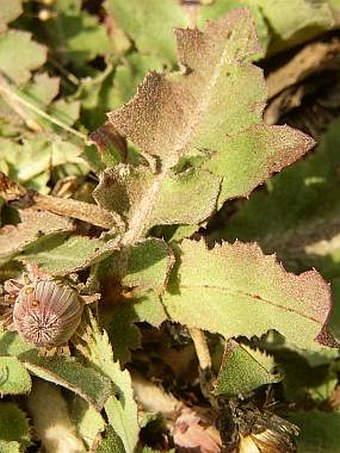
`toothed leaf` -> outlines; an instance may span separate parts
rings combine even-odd
[[[273,383],[280,381],[283,378],[272,372],[274,364],[273,360],[268,363],[267,357],[263,354],[256,353],[249,348],[247,348],[233,340],[227,340],[221,366],[217,377],[215,391],[218,395],[223,394],[229,396],[237,396],[240,394],[245,394],[263,385]]]
[[[331,308],[330,287],[315,270],[306,272],[298,276],[287,272],[274,256],[265,256],[256,244],[245,244],[238,242],[231,244],[225,243],[209,251],[203,242],[183,241],[180,250],[180,263],[177,276],[173,276],[168,292],[161,298],[169,315],[173,320],[193,327],[197,327],[219,333],[228,338],[239,335],[244,335],[250,338],[254,335],[260,336],[270,329],[276,329],[286,337],[288,341],[302,348],[319,349],[321,344],[335,346],[336,342],[327,332],[326,325]]]

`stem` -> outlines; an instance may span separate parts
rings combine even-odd
[[[190,328],[189,331],[194,344],[194,345],[199,363],[199,369],[200,385],[202,393],[207,399],[210,403],[212,407],[216,407],[217,404],[215,398],[211,392],[211,383],[212,373],[211,369],[212,365],[211,358],[204,331],[198,328]]]
[[[86,135],[69,126],[65,123],[50,115],[34,105],[25,99],[16,94],[8,84],[3,77],[0,77],[0,93],[9,105],[24,119],[28,127],[32,128],[32,124],[34,124],[34,129],[35,131],[37,126],[41,132],[42,128],[37,122],[36,124],[31,118],[27,118],[28,116],[20,106],[24,106],[35,113],[44,118],[68,132],[78,137],[87,144],[93,143]]]
[[[197,355],[200,367],[203,371],[211,369],[211,359],[210,354],[206,340],[203,330],[196,328],[190,328],[189,331],[193,341]]]
[[[112,215],[109,211],[106,211],[96,205],[72,199],[60,198],[46,195],[42,195],[38,193],[34,193],[31,199],[34,203],[31,207],[38,210],[45,210],[64,216],[66,216],[78,219],[106,229],[110,229],[115,225],[115,221]]]
[[[29,207],[36,210],[45,210],[59,215],[72,217],[100,227],[106,229],[111,229],[115,227],[118,229],[121,227],[119,220],[114,214],[101,208],[96,205],[72,199],[60,198],[41,194],[31,190],[28,191],[18,184],[12,181],[4,174],[0,171],[0,193],[7,202],[15,202],[21,210]]]

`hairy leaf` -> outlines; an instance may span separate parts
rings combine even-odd
[[[109,114],[109,119],[118,131],[133,141],[140,149],[144,157],[160,159],[162,169],[152,183],[140,198],[142,205],[149,206],[148,217],[153,213],[151,208],[156,202],[165,179],[169,176],[169,170],[181,159],[192,164],[203,163],[204,168],[223,178],[219,205],[227,198],[248,195],[252,190],[272,173],[279,171],[306,153],[314,142],[307,136],[286,126],[267,126],[262,123],[262,112],[266,98],[266,92],[262,72],[250,63],[252,58],[259,48],[249,13],[242,9],[233,12],[217,21],[208,24],[205,33],[189,29],[176,29],[179,60],[186,73],[164,74],[150,73],[139,88],[135,97],[123,107]]]
[[[259,336],[270,329],[276,329],[286,337],[288,341],[302,348],[318,349],[321,343],[334,346],[334,340],[327,337],[326,324],[331,308],[330,290],[328,285],[315,270],[306,272],[298,276],[286,272],[273,256],[264,256],[256,244],[246,244],[238,243],[217,245],[212,251],[206,248],[203,241],[199,242],[183,241],[181,248],[181,255],[177,278],[174,278],[168,292],[162,298],[166,309],[172,319],[181,323],[220,333],[226,338],[238,335],[244,335],[248,337]]]
[[[114,253],[110,261],[110,267],[109,271],[115,278],[120,280],[123,285],[131,288],[138,287],[138,290],[143,291],[152,289],[159,294],[165,289],[170,272],[174,262],[174,258],[171,250],[163,240],[151,238],[129,247],[126,247],[120,251]]]
[[[110,424],[114,430],[120,437],[127,452],[133,451],[137,443],[139,430],[137,419],[137,405],[133,398],[133,394],[131,384],[131,378],[128,370],[121,371],[119,362],[114,362],[112,349],[105,331],[101,333],[93,317],[91,315],[91,324],[92,330],[87,345],[88,346],[89,358],[93,364],[97,365],[106,376],[113,382],[115,389],[115,394],[108,399],[105,405],[105,410],[109,419]]]
[[[31,439],[29,424],[27,419],[23,411],[13,403],[9,402],[4,402],[0,401],[0,447],[7,445],[3,441],[10,442],[10,449],[0,450],[6,452],[16,451],[14,448],[13,441],[19,442],[22,450],[23,450],[29,446]]]
[[[16,394],[29,393],[32,384],[31,379],[29,374],[19,360],[15,357],[0,356],[0,395],[12,394]]]
[[[197,224],[206,219],[216,208],[216,201],[220,187],[221,179],[206,171],[199,169],[195,171],[189,170],[178,175],[169,172],[168,176],[159,179],[159,186],[156,177],[145,167],[134,167],[121,164],[113,168],[105,170],[101,175],[100,182],[93,194],[98,204],[107,210],[119,213],[131,227],[135,224],[141,224],[142,229],[146,231],[154,225],[167,224]],[[148,207],[151,212],[145,212]],[[146,215],[148,218],[143,221]]]
[[[134,308],[132,301],[124,301],[121,303],[116,304],[114,313],[104,319],[102,323],[108,333],[109,337],[114,349],[114,358],[120,362],[123,366],[131,359],[130,350],[136,349],[141,346],[140,336],[140,331],[134,323],[139,320]]]
[[[215,389],[216,394],[224,394],[230,396],[237,396],[240,394],[246,394],[252,390],[265,384],[275,383],[281,380],[280,376],[272,372],[274,365],[273,358],[268,362],[268,356],[244,347],[233,340],[227,340],[221,366],[218,374]]]
[[[112,392],[110,382],[93,369],[85,367],[75,360],[68,360],[64,358],[56,357],[52,359],[42,359],[36,351],[33,351],[28,353],[22,354],[19,358],[24,361],[24,366],[38,377],[62,386],[74,392],[79,395],[100,411]]]
[[[160,59],[155,56],[149,55],[145,55],[135,52],[127,56],[123,63],[116,68],[114,80],[114,92],[113,101],[110,107],[119,107],[130,99],[134,94],[138,85],[141,83],[146,73],[151,70],[160,71],[163,69]],[[172,29],[171,34],[168,44],[172,45],[173,41],[172,36]],[[155,41],[156,46],[158,45],[159,41]]]
[[[114,347],[114,355],[120,361],[122,365],[130,360],[130,350],[140,348],[140,332],[138,328],[134,323],[144,321],[154,326],[158,327],[168,318],[160,299],[153,290],[143,293],[139,298],[126,301],[125,299],[120,303],[116,304],[114,312],[112,316],[106,319],[105,326]]]
[[[93,238],[93,239],[83,236],[74,236],[65,240],[64,238],[58,238],[58,242],[55,237],[31,246],[17,258],[25,263],[30,262],[35,263],[42,269],[51,274],[64,275],[72,273],[88,267],[98,261],[111,254],[112,250],[109,243],[105,244],[102,240]]]
[[[221,229],[212,234],[211,239],[226,240],[231,241],[237,238],[244,241],[257,241],[265,252],[269,253],[275,251],[281,260],[292,269],[299,271],[315,266],[324,276],[331,277],[340,275],[338,238],[340,218],[339,181],[336,169],[340,168],[340,156],[337,150],[340,145],[340,136],[339,132],[340,120],[332,122],[320,139],[318,147],[315,152],[293,166],[274,176],[265,190],[252,194],[249,200],[229,218],[227,224]]]
[[[26,249],[27,247],[45,240],[46,238],[70,231],[73,229],[72,223],[67,219],[51,213],[35,211],[31,209],[20,211],[21,222],[17,226],[11,225],[7,225],[0,229],[0,262],[4,262],[12,257],[16,254]]]
[[[120,437],[116,433],[111,426],[108,426],[104,434],[104,437],[101,442],[97,450],[96,449],[97,453],[110,453],[114,452],[127,453],[126,449],[125,449]]]
[[[11,332],[4,332],[0,334],[0,355],[5,356],[15,356],[21,361],[27,370],[39,377],[46,380],[65,387],[79,395],[99,410],[102,408],[112,391],[112,386],[109,380],[91,368],[83,366],[80,362],[75,359],[68,359],[64,357],[58,357],[46,358],[41,356],[38,350],[34,348],[22,340],[17,333]]]

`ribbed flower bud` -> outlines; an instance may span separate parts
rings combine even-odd
[[[36,279],[36,281],[26,285],[21,289],[15,301],[13,311],[13,319],[14,327],[25,340],[35,346],[48,348],[60,346],[67,343],[74,333],[80,324],[84,303],[80,298],[77,291],[68,285],[60,283],[50,279]]]

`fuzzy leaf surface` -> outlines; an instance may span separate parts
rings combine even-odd
[[[30,375],[25,368],[21,363],[16,357],[0,357],[0,395],[12,394],[16,394],[29,393],[32,384]]]
[[[331,278],[340,275],[339,240],[340,208],[338,168],[340,170],[340,155],[338,151],[340,144],[340,122],[338,118],[328,126],[328,130],[320,137],[318,146],[315,151],[302,160],[273,177],[265,190],[253,193],[245,204],[232,215],[224,227],[214,233],[211,239],[220,241],[221,239],[232,241],[237,238],[243,241],[256,241],[266,253],[275,251],[283,262],[295,271],[299,271],[314,267],[318,269],[324,277]],[[334,306],[336,312],[338,304]],[[339,292],[335,291],[336,298]]]
[[[196,29],[175,29],[180,65],[185,68],[185,73],[163,74],[149,73],[132,100],[119,109],[110,113],[109,118],[115,128],[138,146],[144,156],[156,156],[162,163],[162,169],[152,185],[153,203],[160,187],[170,168],[177,164],[180,158],[199,156],[204,168],[223,178],[219,203],[230,197],[246,196],[259,184],[273,173],[290,164],[307,152],[315,142],[304,134],[287,126],[267,126],[263,124],[262,113],[266,99],[266,91],[262,71],[250,62],[259,49],[254,27],[248,9],[238,9],[214,22],[208,23],[204,34]]]
[[[79,395],[100,411],[112,391],[112,386],[109,380],[93,369],[83,366],[78,360],[61,357],[43,358],[37,350],[21,339],[17,333],[13,332],[2,332],[0,335],[0,355],[17,357],[23,364],[27,370],[39,377],[55,384],[65,387]]]
[[[25,363],[26,368],[37,376],[48,381],[64,387],[74,392],[79,395],[100,411],[111,393],[112,389],[110,382],[93,369],[84,367],[78,362],[74,360],[66,360],[63,358],[44,359],[40,358],[37,352],[34,351],[30,353],[24,354],[20,357]]]
[[[30,247],[18,258],[25,263],[30,262],[35,263],[45,271],[51,274],[64,275],[81,270],[102,259],[107,255],[111,253],[110,247],[100,240],[95,238],[91,239],[84,236],[74,236],[66,239],[62,237],[49,239]]]
[[[111,426],[108,426],[105,432],[104,437],[99,446],[98,445],[97,453],[110,453],[114,452],[127,453],[122,442],[120,437],[117,434],[112,428]]]
[[[162,239],[150,238],[133,245],[125,247],[119,251],[113,252],[112,256],[101,267],[100,272],[105,278],[110,279],[120,280],[123,286],[133,288],[137,287],[139,291],[145,291],[152,289],[159,294],[165,289],[169,274],[174,263],[174,259],[172,251]]]
[[[25,415],[23,411],[13,403],[9,402],[0,402],[0,441],[4,441],[12,443],[12,441],[16,441],[20,443],[23,451],[30,443],[31,438],[28,420]],[[13,449],[14,445],[11,445],[12,449],[7,450],[8,452],[16,450]],[[2,447],[5,443],[0,442],[0,447]]]
[[[7,225],[0,229],[0,263],[7,261],[15,254],[23,251],[27,247],[39,243],[40,240],[44,240],[48,237],[71,231],[73,227],[72,223],[67,219],[48,212],[36,211],[29,209],[20,212],[21,222],[17,226],[11,225]]]
[[[280,376],[273,374],[272,370],[274,366],[274,361],[268,362],[268,358],[263,354],[255,353],[250,349],[238,344],[235,340],[230,339],[226,343],[221,367],[217,377],[215,391],[218,395],[222,394],[230,396],[236,396],[243,393],[245,394],[256,388],[266,384],[275,383],[280,380]]]
[[[171,172],[166,176],[157,177],[146,167],[133,167],[129,165],[120,164],[113,168],[106,169],[100,176],[100,182],[93,194],[99,205],[107,210],[117,212],[128,223],[143,223],[143,228],[146,230],[156,225],[167,224],[196,224],[206,219],[216,208],[216,202],[222,179],[205,170],[187,171],[177,175]]]
[[[137,405],[133,398],[133,393],[131,383],[131,378],[127,369],[122,371],[118,361],[114,362],[112,349],[106,332],[101,333],[96,323],[95,319],[91,315],[90,319],[92,331],[89,335],[90,337],[87,343],[89,356],[90,361],[99,367],[104,374],[111,380],[115,388],[114,393],[107,401],[105,405],[105,410],[109,419],[110,424],[114,430],[120,437],[127,452],[133,452],[138,440],[139,428],[137,418]]]
[[[275,52],[281,49],[289,47],[305,41],[317,35],[323,31],[329,29],[334,23],[330,6],[328,1],[312,2],[305,0],[290,0],[288,3],[283,0],[269,0],[265,1],[261,0],[217,0],[200,8],[199,13],[199,22],[209,19],[215,19],[233,9],[241,7],[248,7],[250,10],[255,21],[258,34],[262,44],[267,48],[269,45],[269,52]]]
[[[154,326],[159,327],[161,323],[168,318],[158,295],[153,291],[149,291],[143,293],[139,299],[126,301],[116,304],[113,316],[106,322],[105,327],[114,346],[114,355],[123,365],[130,360],[130,350],[140,348],[140,332],[135,323],[144,321]]]
[[[239,335],[252,336],[260,336],[270,329],[275,329],[285,336],[288,341],[302,348],[319,349],[320,343],[334,347],[334,340],[328,336],[325,329],[331,306],[330,287],[316,271],[308,271],[298,276],[287,272],[276,260],[274,255],[265,256],[256,244],[245,244],[238,242],[231,244],[225,243],[209,251],[202,242],[184,241],[181,246],[181,260],[177,277],[174,277],[169,287],[169,292],[162,297],[166,309],[172,319],[190,327],[197,327],[222,334],[226,338]]]

